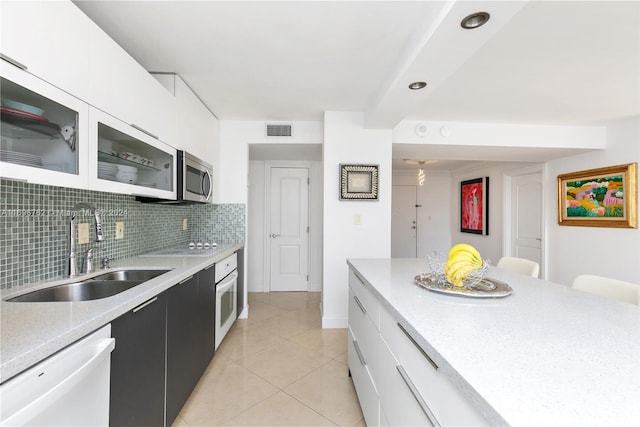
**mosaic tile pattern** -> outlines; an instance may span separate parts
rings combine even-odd
[[[98,248],[96,259],[108,258],[117,259],[126,258],[167,247],[187,244],[196,235],[211,234],[213,241],[242,241],[245,237],[245,205],[198,205],[186,206],[145,204],[136,202],[133,196],[33,184],[2,179],[0,183],[0,289],[6,289],[27,284],[66,277],[69,246],[69,212],[78,203],[88,203],[99,209],[102,219],[104,241],[96,242],[92,215],[86,210],[79,210],[78,223],[89,223],[90,240],[88,244],[77,245],[78,251],[76,256],[80,266],[84,254],[88,248]],[[124,222],[124,239],[115,240],[116,222]],[[183,219],[187,219],[189,225],[186,231],[182,230]]]
[[[213,209],[208,205],[192,205],[192,211],[193,231],[190,239],[195,242],[200,241],[204,242],[231,243],[245,240],[246,218],[246,210],[244,204],[220,204],[218,205],[213,205]]]

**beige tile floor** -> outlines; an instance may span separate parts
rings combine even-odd
[[[320,294],[301,292],[275,292],[271,293],[249,293],[249,318],[238,320],[219,348],[214,358],[176,420],[172,427],[225,426],[366,426],[346,364],[347,329],[322,329],[319,310]]]

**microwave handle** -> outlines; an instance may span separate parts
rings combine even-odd
[[[208,170],[205,170],[205,173],[208,178],[209,182],[209,191],[205,198],[205,200],[209,200],[211,196],[213,188],[213,184],[212,177]],[[205,178],[203,175],[202,184],[202,191],[204,194],[204,184]]]

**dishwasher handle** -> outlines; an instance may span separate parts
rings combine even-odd
[[[8,417],[0,422],[0,426],[10,426],[23,425],[27,423],[36,415],[42,412],[57,401],[59,397],[68,392],[90,374],[93,368],[100,364],[105,358],[109,357],[115,346],[115,338],[108,338],[100,341],[97,347],[95,354],[81,366],[65,379],[57,385],[36,398],[31,402]],[[0,395],[5,394],[0,391]]]

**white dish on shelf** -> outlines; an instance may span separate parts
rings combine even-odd
[[[117,165],[117,168],[119,172],[126,172],[133,173],[137,174],[138,171],[136,167],[132,166],[122,165]]]
[[[115,179],[120,182],[125,183],[132,184],[136,184],[137,182],[137,175],[125,174],[123,174],[119,172],[115,175]]]
[[[115,180],[115,174],[109,174],[98,172],[98,178],[100,179]]]
[[[0,150],[0,160],[2,161],[21,164],[31,166],[36,166],[40,167],[43,166],[42,157],[26,153],[17,152],[4,150]]]

